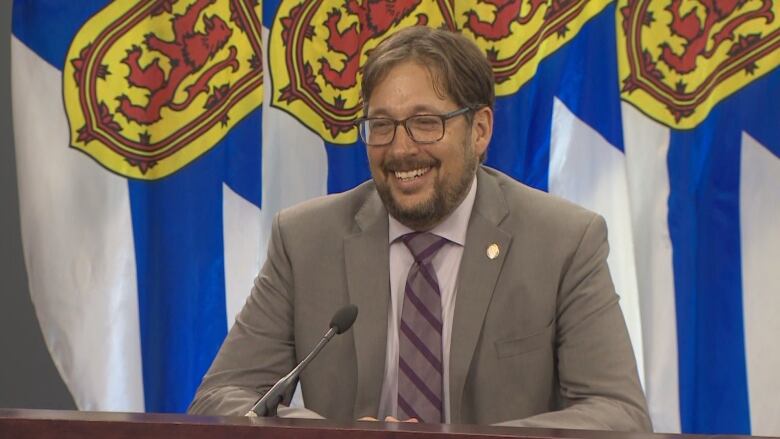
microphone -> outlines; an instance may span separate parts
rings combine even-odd
[[[277,408],[288,388],[295,382],[302,371],[330,340],[334,335],[341,334],[349,329],[355,321],[358,311],[357,306],[350,304],[343,307],[336,312],[332,318],[328,330],[309,354],[289,373],[276,382],[272,388],[261,397],[245,415],[247,417],[259,417],[257,416],[269,417],[276,416],[277,412]]]

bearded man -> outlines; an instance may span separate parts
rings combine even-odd
[[[319,340],[333,312],[349,302],[361,309],[353,330],[333,340],[300,376],[305,410],[334,420],[368,419],[639,431],[651,428],[630,342],[606,261],[608,248],[604,218],[567,202],[528,187],[483,164],[493,129],[494,84],[492,71],[482,51],[460,34],[417,26],[396,33],[371,52],[363,69],[362,90],[364,117],[357,124],[366,149],[373,179],[345,193],[318,198],[281,212],[275,217],[267,258],[248,299],[189,408],[192,413],[243,415],[262,394],[300,361]]]

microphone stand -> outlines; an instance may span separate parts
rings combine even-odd
[[[272,417],[277,415],[277,409],[286,392],[297,379],[301,372],[330,340],[333,336],[337,334],[337,327],[331,327],[324,335],[314,348],[293,370],[276,382],[272,388],[261,397],[245,415],[247,417]]]

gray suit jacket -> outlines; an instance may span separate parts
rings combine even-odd
[[[452,422],[589,429],[646,430],[651,428],[630,342],[606,262],[608,250],[605,222],[600,216],[517,182],[499,172],[484,167],[479,170],[476,200],[470,220],[458,282],[458,291],[452,333],[449,389]],[[309,352],[327,328],[332,314],[346,303],[354,303],[360,311],[352,330],[334,339],[300,376],[306,407],[330,419],[348,420],[377,415],[384,369],[389,297],[388,215],[371,181],[350,191],[310,201],[279,213],[274,221],[267,258],[249,298],[200,386],[189,412],[242,416],[256,399]],[[496,242],[501,252],[495,260],[486,257],[486,248]]]

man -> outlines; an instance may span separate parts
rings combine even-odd
[[[373,50],[363,70],[362,91],[366,117],[359,122],[360,135],[366,145],[373,180],[345,193],[316,199],[279,213],[274,221],[267,260],[244,307],[198,391],[190,412],[241,415],[278,379],[286,373],[317,343],[334,311],[351,302],[361,310],[352,331],[334,339],[300,376],[305,407],[325,417],[344,420],[365,418],[591,429],[644,430],[651,429],[631,347],[606,262],[608,249],[604,219],[564,201],[529,188],[492,169],[481,166],[492,134],[494,90],[492,71],[480,50],[463,36],[419,26],[396,33]]]

